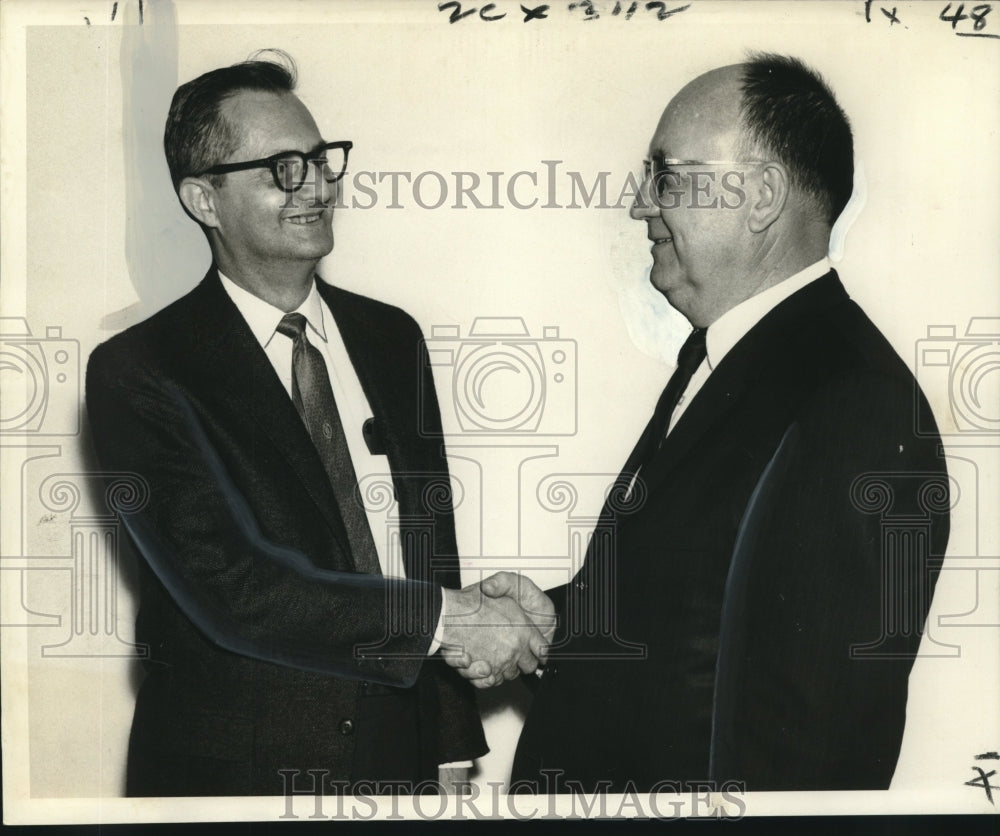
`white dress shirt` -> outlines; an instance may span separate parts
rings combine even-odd
[[[304,316],[308,324],[306,332],[307,339],[320,353],[326,365],[333,393],[342,422],[351,458],[359,484],[364,485],[368,479],[388,479],[390,472],[387,455],[372,455],[363,436],[363,425],[373,414],[333,316],[313,283],[311,291],[303,303],[294,311]],[[285,312],[239,286],[219,271],[219,276],[223,287],[236,306],[265,352],[287,393],[292,398],[292,339],[275,331]],[[395,553],[390,547],[393,537],[396,502],[381,510],[365,500],[365,509],[383,575],[387,577],[406,578],[401,553]],[[444,597],[434,637],[427,653],[431,656],[439,648],[443,637]],[[363,501],[366,492],[361,490]]]
[[[725,313],[708,328],[706,335],[706,356],[694,373],[672,414],[667,431],[668,436],[687,407],[725,356],[760,320],[780,303],[805,286],[826,274],[832,268],[826,257],[781,282],[745,300]]]

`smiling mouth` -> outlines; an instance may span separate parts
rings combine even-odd
[[[306,215],[294,216],[287,219],[290,223],[292,223],[299,225],[307,225],[317,223],[322,218],[322,213],[319,213],[311,215]]]

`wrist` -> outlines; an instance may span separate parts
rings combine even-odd
[[[478,608],[478,588],[473,586],[463,589],[442,588],[442,610],[444,614],[442,620],[445,629],[450,625],[458,625],[468,620],[469,616],[475,613]]]

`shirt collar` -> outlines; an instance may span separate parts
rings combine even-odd
[[[220,271],[218,272],[222,285],[246,321],[260,345],[266,348],[274,334],[285,312],[239,286]],[[324,342],[327,340],[324,307],[315,280],[308,296],[294,312],[302,314],[306,319],[311,332]]]
[[[712,371],[725,356],[766,314],[791,295],[827,273],[832,268],[827,257],[820,260],[773,286],[745,300],[725,313],[708,328],[706,336],[707,361]]]

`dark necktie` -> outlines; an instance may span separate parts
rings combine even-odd
[[[308,430],[329,477],[345,527],[357,572],[381,574],[378,557],[365,511],[355,492],[357,481],[341,419],[333,395],[325,363],[321,354],[308,340],[305,333],[307,319],[300,313],[288,313],[283,318],[275,330],[293,340],[292,371],[292,395],[293,401]]]
[[[693,374],[706,356],[706,329],[702,328],[693,330],[679,351],[677,366],[658,401],[651,419],[622,472],[631,474],[651,460],[659,450],[665,438],[671,417]]]
[[[596,594],[585,590],[614,589],[616,566],[616,529],[618,514],[634,512],[642,500],[636,505],[634,483],[641,468],[649,465],[662,445],[673,412],[696,370],[706,355],[706,329],[696,329],[689,336],[679,351],[677,365],[657,403],[653,415],[615,482],[610,487],[589,545],[579,581],[572,585],[585,596]],[[569,606],[578,606],[576,613],[568,616],[571,623],[573,618],[587,618],[586,613],[603,612],[605,604],[587,598]]]

